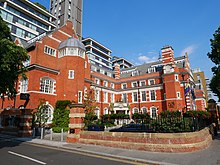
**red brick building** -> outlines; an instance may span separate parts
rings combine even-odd
[[[71,22],[67,22],[64,26],[52,32],[43,34],[31,40],[27,43],[22,43],[17,41],[20,45],[27,49],[30,59],[26,63],[29,70],[27,73],[28,80],[19,79],[17,86],[18,93],[15,101],[13,100],[9,101],[5,98],[4,107],[20,107],[24,106],[30,109],[36,109],[39,105],[40,99],[44,99],[49,106],[48,113],[50,117],[49,122],[51,121],[54,107],[57,100],[70,100],[79,103],[83,103],[84,94],[91,88],[95,90],[96,107],[95,113],[99,116],[110,113],[123,113],[132,115],[132,113],[149,113],[153,118],[163,110],[183,110],[196,109],[195,99],[193,99],[193,92],[188,92],[185,96],[184,91],[184,87],[189,87],[193,90],[194,81],[187,55],[180,57],[174,58],[174,52],[171,46],[166,46],[162,48],[162,57],[156,62],[136,66],[122,70],[117,64],[114,71],[108,70],[104,70],[98,66],[93,65],[88,62],[88,58],[85,53],[85,47],[77,38]],[[20,100],[21,93],[27,93],[30,95],[28,100]],[[0,103],[2,106],[2,99]]]

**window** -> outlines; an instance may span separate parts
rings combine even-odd
[[[20,36],[18,37],[23,37],[24,39],[25,35],[25,31],[19,28],[16,28],[16,35]]]
[[[40,82],[40,91],[46,93],[52,93],[50,94],[54,93],[54,80],[53,80],[50,78],[42,78]]]
[[[68,75],[68,79],[74,79],[74,70],[69,70]]]
[[[126,89],[127,88],[127,84],[125,83],[123,83],[121,87],[122,89]]]
[[[100,112],[99,108],[96,108],[94,112],[95,112],[95,114],[99,120],[100,116]]]
[[[114,88],[114,83],[111,83],[110,86],[113,90]]]
[[[137,102],[138,101],[137,92],[133,92],[132,94],[133,100],[133,102]]]
[[[104,92],[104,102],[107,103],[108,101],[108,93],[106,92]]]
[[[108,82],[106,81],[104,81],[104,87],[108,87]]]
[[[147,113],[147,108],[145,107],[142,108],[142,113],[145,114]]]
[[[99,85],[100,84],[100,80],[96,78],[95,81],[95,83]]]
[[[98,103],[100,101],[99,96],[99,91],[97,89],[95,92],[95,99]]]
[[[175,81],[178,81],[178,76],[179,75],[175,74]]]
[[[180,92],[175,93],[177,94],[177,98],[180,98]]]
[[[156,91],[152,90],[151,89],[150,94],[151,101],[156,100],[156,97],[155,92]]]
[[[44,104],[39,108],[42,108],[42,111],[47,119],[46,123],[52,123],[53,116],[53,112],[54,110],[52,106],[47,103],[45,104]]]
[[[148,79],[148,84],[150,85],[154,85],[155,84],[155,80],[154,79],[150,79],[149,81]]]
[[[146,91],[142,91],[141,93],[142,101],[146,101]]]
[[[152,107],[150,113],[151,118],[156,118],[157,116],[157,111],[155,107]]]
[[[115,94],[111,93],[111,103],[114,103],[115,102],[114,95]]]
[[[145,86],[146,84],[146,82],[145,81],[141,81],[140,84],[140,86]]]
[[[148,68],[148,73],[152,73],[156,71],[155,68],[156,67],[150,67],[152,68]]]
[[[52,56],[56,57],[56,49],[50,47],[46,45],[45,45],[44,49],[44,53],[45,53]]]
[[[24,66],[26,67],[30,65],[30,57],[29,55],[29,59],[24,62],[23,63]]]
[[[108,114],[108,109],[106,108],[105,107],[104,112],[105,115]]]
[[[133,110],[133,114],[138,113],[138,108],[134,108]]]
[[[20,81],[20,93],[26,93],[28,89],[28,79],[23,79],[23,77]]]
[[[85,68],[87,68],[87,61],[85,61]]]
[[[132,82],[132,87],[137,87],[138,85],[138,83],[136,82]]]
[[[127,103],[127,94],[125,93],[123,94],[122,95],[122,101],[123,103]]]
[[[139,74],[138,70],[134,71],[132,71],[132,76],[138,76]]]
[[[78,103],[82,103],[82,91],[78,91]]]

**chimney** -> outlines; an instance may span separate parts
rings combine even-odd
[[[172,46],[167,45],[165,46],[161,49],[162,53],[162,58],[163,64],[169,64],[174,65],[174,52]]]
[[[114,66],[115,78],[116,79],[120,79],[120,66],[117,62]]]

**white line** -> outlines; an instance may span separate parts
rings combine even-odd
[[[23,158],[28,159],[32,161],[37,162],[37,163],[45,165],[46,163],[32,158],[28,157],[24,155],[23,155],[10,151],[7,152],[9,153]]]

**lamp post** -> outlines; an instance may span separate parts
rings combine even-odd
[[[138,103],[139,113],[141,113],[140,104],[140,94],[139,89],[140,85],[138,84],[141,82],[137,81],[138,95]]]
[[[183,93],[184,95],[185,105],[183,109],[183,112],[181,113],[184,113],[184,110],[185,108],[187,112],[187,104],[185,92],[185,78],[184,80],[185,75],[183,74],[182,73],[183,87],[184,85]]]

